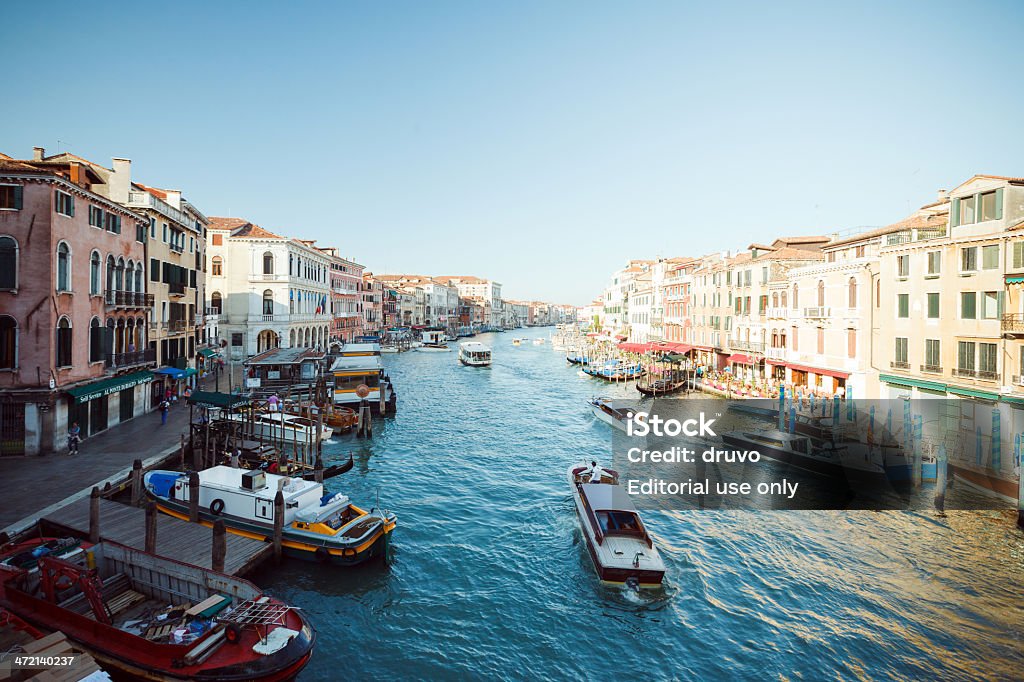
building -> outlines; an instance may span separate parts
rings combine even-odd
[[[485,311],[487,316],[482,325],[486,327],[501,328],[501,283],[473,276],[444,276],[433,278],[441,283],[455,287],[460,298],[481,299],[486,303]]]
[[[218,311],[221,335],[227,340],[230,360],[241,360],[271,348],[290,347],[327,348],[333,317],[329,309],[331,293],[329,257],[310,242],[287,238],[269,231],[244,219],[216,217],[209,220],[208,274],[209,306]]]
[[[328,257],[331,295],[329,308],[332,319],[329,339],[333,342],[348,343],[353,341],[364,333],[365,323],[363,312],[363,298],[364,266],[352,260],[341,257],[336,247],[321,247],[317,249]]]
[[[67,155],[46,158],[42,148],[36,148],[33,160],[19,161],[0,154],[0,455],[36,454],[65,448],[68,425],[78,422],[84,437],[146,412],[154,357],[148,349],[146,315],[154,299],[145,289],[148,281],[145,257],[147,218],[110,199],[105,177],[88,161]]]

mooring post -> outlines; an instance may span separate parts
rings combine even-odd
[[[318,454],[315,461],[314,470],[314,479],[316,483],[321,484],[323,483],[324,476],[323,467],[323,462],[321,456]]]
[[[185,470],[186,466],[185,457],[185,438],[183,432],[180,436],[180,462],[181,470]]]
[[[143,485],[142,478],[142,463],[140,459],[133,460],[131,480],[132,482],[132,497],[131,495],[132,506],[136,507],[140,506],[142,499],[142,489]]]
[[[90,498],[89,535],[89,539],[90,543],[95,544],[99,543],[100,533],[100,491],[98,487],[93,487]]]
[[[273,545],[274,559],[279,564],[282,556],[282,547],[284,520],[284,499],[282,490],[278,490],[274,500],[274,518]]]
[[[934,500],[935,509],[940,513],[944,513],[944,505],[948,474],[947,470],[948,464],[948,460],[946,450],[944,445],[940,444],[937,449],[936,462],[936,484]]]
[[[189,473],[189,521],[195,523],[199,522],[199,508],[200,486],[200,478],[198,472],[194,471]]]
[[[224,572],[226,556],[226,528],[222,519],[217,519],[213,525],[212,546],[211,566],[212,570],[219,572]]]
[[[145,552],[153,554],[156,552],[157,526],[157,510],[155,502],[151,501],[146,505],[145,514]]]
[[[380,382],[378,387],[379,395],[379,410],[382,417],[386,414],[386,390],[390,381],[386,380]]]
[[[366,414],[366,437],[372,439],[373,435],[373,422],[371,410],[368,400],[366,402],[365,410]]]
[[[1021,467],[1021,472],[1019,476],[1018,489],[1018,508],[1017,523],[1020,528],[1024,529],[1024,467]]]

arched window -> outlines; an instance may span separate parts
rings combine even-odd
[[[787,303],[788,295],[788,291],[781,291],[780,303],[781,307],[785,308],[788,307],[788,301]]]
[[[773,292],[772,297],[772,307],[774,308],[778,308],[779,306],[779,296],[778,292]]]
[[[15,239],[9,236],[4,236],[0,238],[0,289],[8,290],[13,290],[17,288],[18,282],[18,245]]]
[[[144,278],[143,263],[139,262],[136,266],[135,271],[135,291],[139,293],[143,293],[143,284]]]
[[[5,315],[0,316],[0,369],[13,369],[17,367],[17,321],[12,317]]]
[[[274,312],[274,307],[273,292],[270,290],[265,290],[263,294],[263,315],[272,315]]]
[[[792,306],[794,309],[799,307],[798,298],[798,286],[795,282],[792,289]]]
[[[131,292],[134,290],[134,262],[129,260],[126,266],[125,273],[124,290]]]
[[[223,271],[222,267],[223,265],[223,259],[219,256],[215,256],[212,260],[212,276],[223,276]]]
[[[98,251],[93,251],[90,258],[90,295],[101,294],[101,277],[100,273],[101,267],[101,257]]]
[[[73,344],[71,322],[65,315],[59,319],[56,334],[56,367],[66,367],[72,365],[72,352]]]
[[[222,295],[218,292],[213,292],[211,296],[211,307],[215,310],[218,315],[222,313]]]
[[[263,258],[263,274],[274,274],[274,257],[272,253],[268,251],[264,253]]]
[[[115,352],[115,321],[112,317],[106,320],[103,338],[103,353],[112,354]]]
[[[71,291],[71,281],[70,277],[71,269],[71,255],[70,248],[67,243],[62,241],[58,244],[57,255],[57,291]]]
[[[115,262],[112,255],[108,255],[106,262],[106,273],[105,282],[107,291],[113,291],[115,288],[114,271],[115,273]]]
[[[817,307],[824,307],[825,303],[825,285],[823,281],[819,280],[817,287]]]
[[[857,307],[857,283],[855,277],[850,277],[848,285],[848,307],[852,309]]]
[[[104,331],[102,326],[98,317],[94,317],[90,323],[89,350],[89,362],[98,362],[103,360],[103,341]]]
[[[115,289],[119,291],[124,291],[124,272],[125,266],[124,259],[119,257],[115,267]]]

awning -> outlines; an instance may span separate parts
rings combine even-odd
[[[106,378],[92,383],[67,389],[66,393],[73,398],[75,404],[81,404],[98,397],[107,395],[148,382],[153,381],[153,373],[147,370],[143,370],[119,376]]]
[[[845,379],[849,378],[849,373],[840,371],[790,363],[787,365],[790,369],[812,373],[825,376],[831,376],[836,378]]]
[[[619,343],[617,347],[621,350],[629,352],[640,353],[645,353],[657,349],[658,345],[651,343]]]
[[[204,358],[210,358],[219,355],[219,351],[215,349],[208,348],[198,350],[198,355]]]
[[[172,379],[180,379],[186,376],[186,370],[184,370],[172,367],[164,367],[151,372],[154,374],[162,374]]]
[[[664,360],[671,362],[684,362],[690,359],[686,354],[673,353],[669,353],[663,357],[663,361]]]
[[[727,358],[727,362],[734,364],[744,364],[751,365],[755,362],[748,356],[744,354],[732,354]]]
[[[890,384],[908,387],[915,387],[937,391],[946,391],[946,384],[900,376],[884,374],[879,374],[880,381]]]
[[[1024,275],[1005,275],[1005,283],[1010,284],[1020,284],[1024,283]]]
[[[198,373],[196,369],[190,367],[183,370],[183,375],[184,377],[188,377],[196,375]]]
[[[247,406],[250,402],[249,398],[244,396],[227,393],[199,391],[195,391],[187,400],[188,403],[199,407],[230,409]]]

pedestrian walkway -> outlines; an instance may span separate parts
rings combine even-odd
[[[162,426],[159,410],[155,410],[82,441],[77,455],[66,453],[0,459],[0,478],[4,483],[4,503],[0,508],[0,529],[23,525],[19,522],[39,515],[53,505],[78,495],[87,496],[93,486],[121,478],[121,473],[131,469],[134,459],[155,459],[180,446],[180,437],[188,433],[189,408],[182,399],[170,411],[167,424]]]

